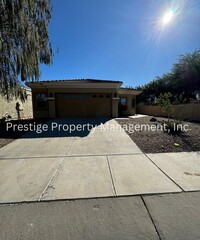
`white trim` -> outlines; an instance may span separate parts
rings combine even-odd
[[[55,98],[53,97],[47,97],[46,100],[55,100]]]
[[[114,97],[111,99],[115,100],[119,100],[121,98],[117,97]]]
[[[129,95],[138,95],[142,93],[142,91],[135,90],[129,89],[119,89],[118,92],[119,95],[124,95],[122,94]]]

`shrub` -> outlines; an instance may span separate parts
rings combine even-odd
[[[171,99],[172,95],[169,91],[168,93],[160,94],[159,97],[156,102],[157,102],[157,103],[162,109],[162,111],[167,113],[168,117],[168,122],[170,118],[173,111],[173,106],[172,108]]]

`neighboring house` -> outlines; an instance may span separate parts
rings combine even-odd
[[[26,85],[32,89],[33,113],[34,118],[47,118],[82,117],[117,117],[120,115],[134,115],[136,110],[136,96],[142,92],[124,88],[120,88],[123,82],[119,81],[98,80],[84,79],[79,80],[61,80],[47,81],[31,82],[27,82]]]

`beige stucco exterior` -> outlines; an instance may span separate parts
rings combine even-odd
[[[136,96],[141,92],[120,88],[123,82],[114,81],[80,80],[66,80],[64,81],[49,81],[26,83],[32,90],[33,114],[34,118],[44,118],[69,117],[112,117],[114,118],[119,116],[119,100],[121,96],[127,99],[127,109],[120,114],[127,115],[134,115],[136,110],[135,103]],[[39,109],[37,105],[37,100],[36,98],[37,94],[45,94],[47,97],[47,104],[44,109]]]
[[[18,98],[13,97],[13,98],[8,101],[7,99],[2,96],[0,96],[0,118],[6,115],[7,114],[11,116],[12,118],[13,119],[17,119],[18,117],[16,109],[16,103],[19,102],[20,104],[20,116],[22,119],[27,118],[32,118],[33,116],[32,100],[31,91],[28,89],[26,89],[27,99],[24,101],[23,101]]]

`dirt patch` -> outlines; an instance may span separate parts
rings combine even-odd
[[[131,126],[136,126],[136,125],[140,126],[146,124],[152,126],[159,127],[162,121],[166,121],[166,118],[156,118],[156,122],[152,122],[149,120],[153,117],[147,116],[149,117],[144,117],[132,119],[126,118],[128,119],[121,119],[116,121],[124,128],[126,132],[130,137],[138,146],[144,153],[154,153],[177,152],[181,152],[200,151],[200,123],[182,122],[182,124],[185,124],[188,131],[182,131],[176,134],[169,133],[161,130],[157,131],[148,131],[140,130],[131,132],[125,129]]]
[[[8,122],[0,122],[0,148],[19,138],[26,133],[28,132],[26,131],[27,132],[21,131],[17,131],[19,130],[13,131],[7,131],[6,129],[6,125]],[[26,120],[22,119],[24,120],[12,120],[8,121],[14,124],[23,124],[21,125],[32,123],[44,123],[48,120],[46,119],[41,119],[37,120],[31,119]]]

